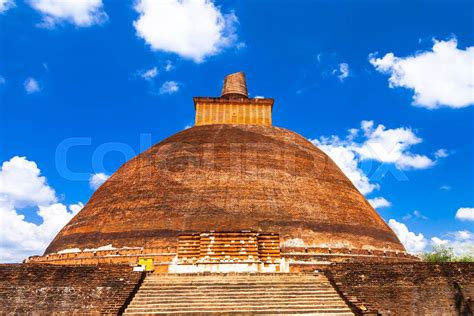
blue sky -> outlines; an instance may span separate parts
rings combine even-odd
[[[127,160],[150,146],[192,124],[194,116],[192,96],[218,96],[224,75],[245,70],[250,95],[275,98],[274,125],[290,129],[308,138],[328,153],[377,207],[378,211],[397,233],[409,250],[422,251],[437,243],[449,243],[461,251],[474,242],[474,113],[474,58],[473,1],[222,1],[83,0],[78,2],[35,0],[0,0],[0,161],[3,165],[0,177],[0,251],[0,261],[14,261],[27,255],[39,254],[50,239],[90,197],[95,187]],[[68,148],[66,160],[62,154]]]

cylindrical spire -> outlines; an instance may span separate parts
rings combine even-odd
[[[226,98],[248,98],[248,93],[247,89],[245,76],[244,72],[238,72],[229,75],[225,77],[221,97]]]

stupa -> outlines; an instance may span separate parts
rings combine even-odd
[[[322,151],[305,138],[287,129],[272,126],[273,98],[249,98],[244,73],[240,72],[225,77],[221,97],[195,97],[195,126],[180,132],[155,145],[124,164],[95,192],[88,203],[56,236],[43,255],[29,258],[27,262],[61,264],[121,263],[132,264],[145,257],[151,259],[156,269],[166,272],[235,271],[296,271],[303,266],[326,264],[333,262],[381,261],[413,261],[390,228],[334,162]]]
[[[273,99],[249,98],[243,72],[226,76],[221,96],[217,98],[195,97],[196,125],[164,140],[124,164],[93,195],[88,203],[56,236],[43,255],[30,257],[22,264],[0,264],[0,315],[246,315],[383,315],[474,315],[474,264],[465,262],[429,263],[407,253],[395,234],[330,158],[305,138],[289,130],[272,126]]]

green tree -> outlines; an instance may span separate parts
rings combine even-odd
[[[436,245],[432,248],[431,252],[424,253],[423,256],[423,260],[427,262],[451,262],[454,257],[454,252],[453,248],[449,247],[446,245]]]
[[[473,246],[468,246],[468,248],[463,251],[464,255],[456,256],[453,248],[447,245],[435,245],[430,252],[427,252],[422,255],[423,261],[430,262],[474,262],[474,255]]]

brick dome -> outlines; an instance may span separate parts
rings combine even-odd
[[[45,254],[73,248],[96,248],[111,244],[115,248],[132,247],[150,248],[175,245],[179,234],[207,231],[240,231],[244,230],[279,233],[283,246],[302,245],[310,247],[344,247],[360,249],[381,249],[405,251],[394,233],[329,157],[303,137],[286,129],[260,125],[243,125],[215,124],[198,126],[180,132],[170,137],[127,162],[96,191],[86,205],[59,233],[46,250]]]

